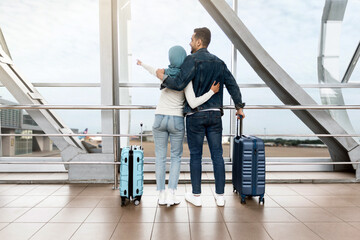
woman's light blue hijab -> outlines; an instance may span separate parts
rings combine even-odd
[[[187,55],[185,50],[183,47],[179,46],[174,46],[169,49],[169,60],[170,64],[168,67],[170,68],[165,69],[165,74],[170,76],[171,77],[175,77],[180,71],[180,67],[182,64]]]

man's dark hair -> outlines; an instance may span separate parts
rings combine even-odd
[[[209,29],[205,27],[201,28],[198,28],[194,29],[195,37],[196,39],[200,39],[202,41],[202,45],[207,48],[210,43],[211,39],[211,33]]]

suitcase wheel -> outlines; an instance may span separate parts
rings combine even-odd
[[[233,193],[237,193],[236,189],[235,188],[234,186],[233,188]]]
[[[137,206],[140,204],[141,196],[136,196],[138,197],[135,197],[134,205]]]
[[[245,198],[241,198],[241,204],[246,204],[246,199]]]
[[[125,206],[126,204],[126,197],[121,197],[121,206]]]
[[[259,203],[260,205],[262,201],[263,205],[264,205],[265,201],[264,197],[260,197],[259,199]]]

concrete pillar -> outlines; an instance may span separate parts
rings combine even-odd
[[[15,136],[4,136],[6,137],[2,137],[2,144],[3,156],[15,156]],[[15,134],[15,130],[10,130],[6,131],[6,133],[11,134]],[[5,131],[4,132],[5,134]]]

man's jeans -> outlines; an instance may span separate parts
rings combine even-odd
[[[180,172],[181,158],[183,150],[183,141],[185,129],[184,124],[184,118],[180,116],[176,116],[164,115],[156,114],[154,123],[153,128],[154,140],[155,144],[156,166],[156,174],[157,190],[164,190],[165,188],[166,164],[166,160],[168,143],[168,139],[170,136],[171,152],[171,162],[168,188],[175,190],[177,187]]]
[[[225,170],[224,161],[222,156],[223,152],[222,145],[222,128],[221,111],[200,111],[186,117],[187,139],[190,152],[190,168],[192,188],[192,194],[201,194],[201,186],[202,164],[201,166],[204,136],[206,136],[212,159],[214,171],[216,192],[218,194],[224,194],[225,178]]]

